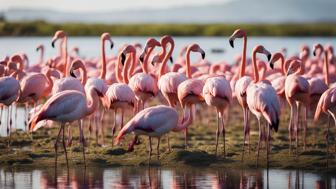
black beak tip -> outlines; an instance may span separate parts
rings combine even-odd
[[[123,52],[121,55],[121,61],[122,65],[124,65],[126,57],[126,56]]]
[[[55,46],[54,42],[51,43],[52,48],[56,47]]]
[[[268,61],[272,60],[271,59],[271,54],[268,54],[267,57]]]
[[[205,58],[205,53],[203,53],[201,54],[203,61]]]
[[[71,70],[70,73],[71,76],[75,78],[76,78],[76,76],[73,72],[73,70]]]
[[[231,47],[234,48],[234,44],[233,40],[230,39],[229,42]]]
[[[172,64],[173,62],[173,58],[172,55],[169,59]]]
[[[316,53],[314,49],[313,54],[315,57],[316,55]]]
[[[38,49],[40,48],[36,48],[36,51],[40,50]]]
[[[139,59],[142,63],[144,60],[144,56],[141,55],[139,58]],[[153,63],[153,62],[152,61],[152,63]]]
[[[270,64],[271,69],[274,69],[274,65],[275,64],[271,63]]]
[[[115,44],[111,43],[110,48],[113,49],[114,45]]]

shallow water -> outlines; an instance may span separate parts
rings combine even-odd
[[[58,168],[26,170],[8,170],[0,169],[0,188],[93,188],[273,188],[277,189],[284,188],[336,188],[336,176],[322,175],[296,170],[232,170],[196,168],[176,169],[153,167],[133,167],[111,168],[92,167],[86,168],[80,166],[76,168],[70,168],[68,172],[66,168]]]

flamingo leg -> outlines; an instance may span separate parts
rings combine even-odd
[[[62,136],[63,134],[62,138],[63,136],[62,141],[64,150],[66,159],[67,167],[69,167],[68,164],[68,159],[66,147],[65,138],[65,125],[63,122],[61,126],[62,130]]]
[[[259,154],[260,150],[260,145],[262,138],[262,130],[260,120],[260,118],[258,118],[259,133],[259,138],[257,148],[257,155],[256,166],[258,167]]]
[[[102,141],[103,145],[105,142],[104,138],[105,139],[104,123],[104,121],[105,109],[102,109],[101,113],[100,121],[101,127],[102,137]]]
[[[113,112],[113,119],[115,120],[113,120],[112,135],[112,147],[113,145],[113,141],[116,128],[116,121],[117,109],[114,109]]]
[[[244,138],[243,145],[242,158],[241,160],[243,163],[244,159],[245,144],[246,142],[247,128],[247,113],[246,108],[243,108],[244,123]]]
[[[303,124],[304,128],[304,150],[306,150],[306,146],[307,140],[306,142],[307,130],[307,119],[308,109],[305,105],[304,110]]]
[[[9,123],[10,109],[10,105],[7,109],[7,136],[9,136],[8,145],[9,147],[10,143],[10,130]]]
[[[135,135],[132,141],[129,145],[128,150],[128,152],[130,152],[134,151],[134,146],[136,143],[138,139],[138,137],[139,136]]]
[[[62,130],[62,126],[61,126],[58,133],[56,140],[54,144],[55,152],[55,164],[57,164],[57,160],[58,154],[57,156],[58,150],[58,143],[60,135]]]
[[[248,143],[248,153],[250,153],[251,149],[250,134],[250,112],[247,108],[246,110],[246,126],[247,124],[246,129],[247,129],[246,133],[247,131]]]
[[[216,148],[216,153],[215,154],[217,155],[218,144],[219,132],[220,122],[219,113],[217,109],[217,123],[216,138],[216,146],[215,150]]]
[[[124,124],[124,109],[122,109],[121,122],[121,130],[123,128]]]
[[[268,126],[267,129],[267,141],[266,139],[267,144],[266,149],[267,147],[267,169],[269,166],[269,157],[270,143],[270,126]]]
[[[84,165],[86,166],[85,150],[85,140],[83,131],[83,127],[82,127],[83,125],[82,120],[79,120],[78,122],[79,126],[80,140],[81,144],[82,142],[83,153]]]
[[[160,137],[158,137],[157,148],[157,157],[158,161],[160,157],[160,147],[159,149],[160,143]]]
[[[290,119],[288,127],[289,135],[289,154],[291,154],[292,138],[292,130],[294,115],[294,109],[291,105],[291,108]]]
[[[220,115],[222,123],[222,129],[223,143],[224,157],[226,156],[226,145],[225,134],[226,134],[225,130],[225,126],[224,123],[225,125],[223,114],[222,112]]]
[[[299,141],[299,112],[300,108],[298,105],[298,107],[295,113],[296,113],[295,125],[294,129],[295,129],[296,145],[296,157],[298,154],[298,149],[299,143],[298,145]]]
[[[329,159],[329,138],[330,126],[331,122],[330,115],[328,117],[328,122],[327,133],[325,137],[326,138],[326,142],[327,150],[326,148],[327,154],[327,162],[326,165],[327,163],[327,167],[328,169]]]
[[[171,148],[170,141],[169,133],[167,133],[167,140],[168,148],[168,152],[171,152]]]
[[[71,126],[69,123],[68,129],[68,133],[67,146],[71,146],[72,144],[72,135]]]
[[[151,159],[152,151],[152,139],[149,135],[149,161]]]

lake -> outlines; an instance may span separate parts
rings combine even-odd
[[[80,167],[68,169],[64,168],[37,169],[29,170],[31,169],[18,170],[14,169],[10,170],[0,169],[0,188],[17,188],[22,189],[27,188],[162,188],[166,189],[171,188],[211,188],[215,189],[220,188],[226,188],[231,189],[238,188],[242,189],[257,188],[266,188],[279,189],[286,188],[290,189],[309,188],[336,188],[336,176],[323,175],[297,170],[233,170],[197,168],[174,169],[154,167],[124,167],[114,168],[90,167],[86,168]]]

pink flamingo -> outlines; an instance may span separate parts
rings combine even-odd
[[[110,45],[111,50],[112,49],[114,45],[110,35],[109,33],[103,33],[101,36],[101,57],[100,62],[101,66],[101,70],[99,78],[94,77],[90,77],[87,81],[85,87],[87,89],[94,86],[97,89],[103,94],[105,94],[108,88],[106,81],[106,64],[107,64],[105,48],[106,41],[109,41]],[[96,143],[98,143],[98,134],[99,129],[98,124],[99,124],[101,129],[104,134],[103,129],[101,126],[103,125],[104,109],[101,112],[100,119],[95,115],[94,116],[93,114],[96,127]],[[101,99],[100,102],[99,106],[101,106],[101,104],[104,104],[103,99]],[[98,122],[98,118],[99,119],[99,123]],[[98,110],[97,113],[98,115]],[[91,123],[90,126],[91,128]],[[104,139],[103,142],[104,144]]]
[[[46,120],[50,120],[60,122],[61,126],[55,143],[56,163],[57,161],[57,146],[61,132],[63,132],[63,146],[65,153],[67,164],[68,167],[68,160],[65,141],[64,138],[64,128],[66,123],[70,123],[74,121],[78,121],[79,122],[80,138],[81,142],[83,146],[83,152],[84,164],[85,162],[85,148],[84,143],[85,141],[82,125],[79,120],[91,114],[96,110],[97,106],[97,101],[99,100],[99,96],[104,96],[99,91],[92,87],[88,92],[88,100],[84,93],[74,90],[69,90],[60,92],[54,95],[46,101],[46,102],[41,108],[39,112],[35,114],[29,122],[29,131],[36,131],[36,126],[39,121]]]
[[[135,53],[135,49],[132,45],[128,45],[119,53],[118,58],[117,62],[116,60],[115,71],[116,77],[119,83],[115,83],[110,86],[109,87],[105,95],[106,95],[107,101],[107,107],[114,110],[114,122],[112,130],[112,136],[113,138],[115,132],[116,126],[116,120],[117,110],[120,109],[122,110],[122,117],[121,128],[123,124],[123,112],[128,109],[130,108],[134,108],[134,106],[136,102],[135,95],[131,88],[126,84],[122,76],[121,69],[119,68],[120,64],[124,64],[126,56],[126,54],[131,53]],[[125,76],[127,71],[124,66],[123,72]]]
[[[190,46],[189,44],[186,54],[186,60],[187,72],[186,74],[188,79],[182,82],[178,87],[178,98],[181,105],[184,110],[184,112],[186,112],[186,108],[189,107],[189,114],[192,114],[192,105],[198,103],[202,102],[204,99],[202,96],[202,90],[204,85],[203,81],[197,78],[191,78],[190,59],[190,53],[193,52],[199,52],[201,55],[203,60],[205,58],[205,54],[204,50],[200,48],[201,47],[197,44],[191,44]],[[186,127],[185,132],[185,147],[187,148],[188,133],[188,129]]]
[[[224,77],[220,76],[214,76],[216,77],[211,77],[206,80],[203,89],[203,94],[205,101],[209,106],[213,106],[216,107],[217,113],[217,121],[216,142],[216,153],[217,155],[218,139],[221,132],[223,136],[224,148],[224,157],[225,155],[225,134],[224,119],[223,115],[224,113],[231,103],[232,99],[232,91],[230,85],[230,84]]]
[[[244,120],[244,137],[243,150],[242,159],[243,161],[244,153],[244,149],[246,141],[246,136],[248,136],[248,146],[250,151],[250,134],[249,115],[249,111],[246,98],[246,91],[249,85],[252,81],[252,78],[248,76],[245,76],[246,62],[246,56],[247,40],[247,36],[245,31],[240,29],[238,29],[229,37],[229,42],[232,48],[234,48],[234,43],[235,39],[239,38],[243,38],[243,48],[241,62],[239,70],[239,78],[236,82],[235,84],[234,91],[236,97],[239,103],[243,110]]]
[[[152,52],[156,46],[161,46],[161,45],[158,41],[153,38],[149,38],[146,43],[145,49],[140,57],[140,61],[142,61],[143,62],[142,67],[142,71],[141,73],[137,73],[130,78],[129,83],[130,88],[133,90],[136,96],[138,107],[137,106],[138,111],[144,108],[146,101],[157,94],[157,86],[156,82],[153,77],[149,75],[148,66],[148,60]],[[135,60],[133,60],[133,65]]]
[[[121,138],[125,135],[132,132],[137,136],[140,135],[144,135],[149,136],[149,159],[151,158],[152,148],[152,144],[151,137],[155,137],[158,138],[157,150],[158,160],[161,153],[159,151],[160,139],[163,135],[171,131],[178,132],[186,129],[188,125],[192,122],[192,115],[191,113],[187,120],[182,123],[179,123],[178,116],[178,112],[173,108],[168,106],[162,105],[158,105],[156,106],[150,107],[143,110],[136,114],[121,130],[115,140],[115,143],[118,144]]]
[[[298,134],[299,114],[299,110],[300,106],[304,107],[306,112],[306,106],[309,101],[310,90],[309,83],[305,78],[301,76],[302,75],[304,70],[302,62],[298,59],[293,59],[290,64],[287,73],[287,77],[285,83],[285,90],[286,98],[291,108],[291,113],[290,120],[288,128],[289,132],[290,146],[290,150],[291,152],[292,132],[294,126],[294,129],[296,137],[296,152],[298,149]],[[306,116],[304,116],[304,122],[306,122]],[[296,70],[295,72],[293,71]]]
[[[265,54],[270,61],[271,55],[262,45],[258,45],[253,49],[252,56],[252,60],[254,71],[254,81],[250,83],[246,91],[246,98],[249,110],[257,117],[259,128],[259,138],[257,150],[257,164],[258,166],[259,153],[260,149],[260,145],[263,133],[262,131],[263,129],[260,122],[261,118],[264,118],[268,124],[267,129],[268,130],[267,135],[267,162],[268,164],[269,146],[270,134],[270,130],[273,129],[277,132],[278,131],[280,111],[280,106],[276,92],[274,88],[270,84],[266,82],[260,81],[259,76],[257,65],[256,54],[259,53]]]
[[[9,76],[4,76],[0,77],[0,96],[1,112],[1,118],[2,116],[2,111],[3,105],[8,107],[7,122],[7,135],[11,136],[10,133],[12,125],[11,113],[12,111],[11,105],[19,98],[20,94],[20,85],[18,80],[17,80],[12,76],[16,74],[16,71]],[[4,75],[5,69],[2,65],[0,67],[1,75]],[[10,139],[9,137],[9,141],[8,145],[10,143]]]

